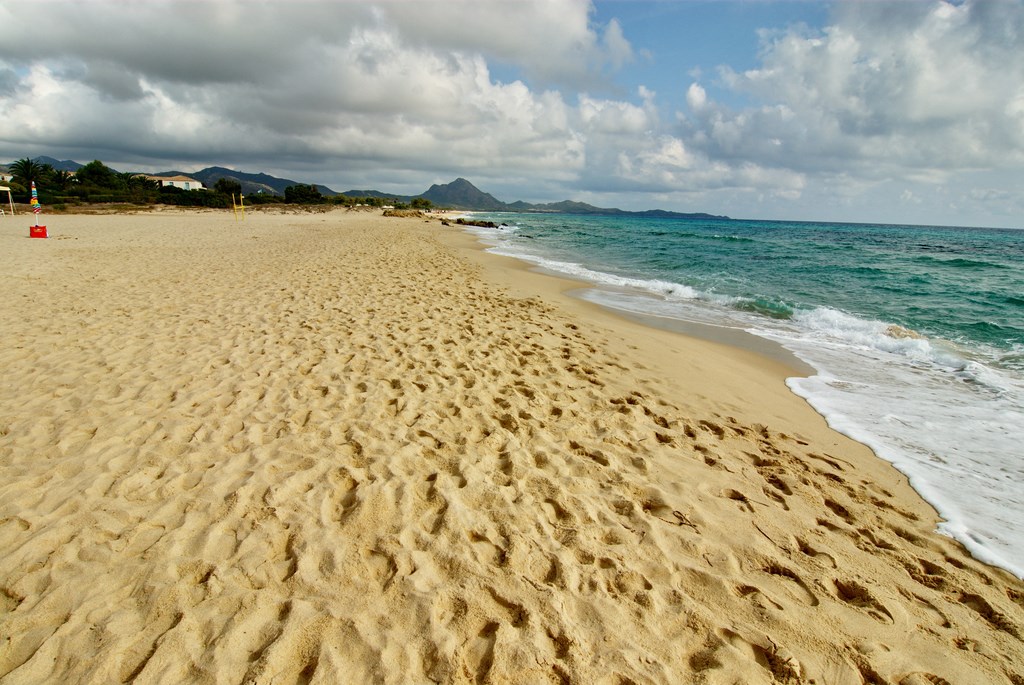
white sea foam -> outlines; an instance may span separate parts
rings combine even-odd
[[[934,506],[945,521],[938,528],[961,542],[977,557],[1024,578],[1024,562],[1019,544],[1024,528],[1020,513],[1024,508],[1024,501],[1019,484],[1024,481],[1024,466],[1017,460],[999,456],[1015,454],[1024,420],[1024,409],[1008,395],[968,387],[955,375],[865,353],[858,354],[838,349],[831,351],[811,350],[803,343],[787,345],[821,370],[815,377],[790,379],[788,385],[825,417],[833,428],[871,447],[881,457],[889,461],[909,477],[913,487]]]
[[[788,386],[821,413],[834,429],[864,443],[907,475],[913,486],[944,518],[938,530],[957,539],[977,558],[1024,578],[1024,491],[1024,460],[1017,459],[1024,423],[1024,380],[985,355],[984,350],[965,351],[949,341],[894,335],[890,323],[866,319],[826,307],[795,311],[790,320],[771,319],[736,308],[740,300],[670,282],[613,274],[531,253],[527,246],[507,240],[509,230],[473,229],[497,253],[522,259],[543,268],[597,285],[583,295],[587,300],[618,309],[709,324],[743,328],[756,335],[775,340],[816,369],[817,376],[789,379]]]
[[[604,272],[588,268],[578,263],[556,260],[528,253],[520,250],[499,246],[491,249],[491,253],[518,258],[546,270],[569,276],[575,279],[601,286],[654,294],[671,301],[683,301],[698,300],[725,305],[735,302],[735,298],[697,290],[691,287],[669,281],[654,279],[643,279]]]
[[[906,474],[914,487],[945,519],[938,529],[962,542],[977,558],[1024,577],[1024,552],[1018,543],[1024,536],[1024,497],[1019,484],[1024,481],[1024,464],[1017,457],[1024,418],[1024,383],[1013,374],[976,359],[969,359],[953,344],[943,341],[892,337],[885,322],[869,321],[829,309],[797,313],[790,331],[783,326],[751,328],[753,332],[778,341],[820,371],[815,377],[790,379],[788,385],[828,420],[833,428],[865,444]]]

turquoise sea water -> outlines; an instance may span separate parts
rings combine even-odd
[[[478,215],[508,225],[500,230],[474,229],[494,250],[591,283],[582,297],[612,308],[745,330],[779,342],[818,371],[813,377],[789,379],[789,387],[822,413],[834,428],[866,444],[909,476],[913,485],[946,519],[939,529],[963,542],[977,557],[1024,578],[1024,230],[713,220],[695,220],[523,214]]]

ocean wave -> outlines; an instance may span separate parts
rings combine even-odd
[[[995,337],[1004,337],[1007,339],[1013,339],[1024,340],[1024,330],[1008,325],[1002,325],[989,321],[977,321],[963,324],[963,327],[977,333],[983,334],[986,338]]]
[[[1008,352],[1002,351],[997,352],[994,356],[994,365],[998,368],[1019,373],[1024,373],[1024,345],[1017,345]]]
[[[731,243],[754,243],[759,242],[755,239],[750,237],[727,234],[711,234],[680,230],[658,230],[645,233],[646,237],[670,237],[678,239],[698,240],[707,241],[719,241]]]
[[[858,266],[856,267],[851,267],[847,269],[849,273],[861,275],[860,274],[873,276],[880,275],[884,276],[888,275],[888,272],[881,268],[866,266]]]
[[[581,281],[600,286],[639,291],[669,300],[688,301],[701,301],[728,306],[740,301],[742,299],[708,291],[700,290],[684,284],[660,279],[646,279],[621,275],[589,268],[579,263],[552,259],[536,255],[514,246],[504,244],[490,248],[491,253],[520,259],[547,270],[563,274]]]
[[[939,265],[944,267],[970,269],[970,268],[985,269],[1005,269],[1010,268],[1005,265],[993,262],[981,260],[962,258],[945,259],[926,255],[914,257],[913,261],[933,265]]]
[[[717,234],[709,236],[698,236],[707,239],[736,243],[753,243],[758,242],[754,239],[740,236],[726,235],[720,235]]]
[[[930,341],[925,337],[910,330],[910,335],[893,335],[895,323],[861,318],[836,309],[825,307],[820,307],[809,310],[799,310],[794,313],[793,319],[805,332],[817,339],[826,340],[897,354],[910,358],[932,360],[936,359],[936,352]]]
[[[789,320],[793,318],[794,314],[794,309],[785,303],[775,300],[764,298],[740,298],[735,303],[735,307],[739,310],[765,316],[772,319],[783,320]]]
[[[789,333],[824,344],[871,350],[896,356],[914,362],[932,364],[948,370],[963,370],[968,364],[969,358],[954,342],[936,339],[893,322],[865,318],[830,307],[803,308],[776,298],[755,295],[741,296],[729,295],[657,278],[648,279],[616,274],[591,268],[577,262],[553,259],[529,253],[522,246],[506,241],[490,250],[495,253],[524,260],[550,271],[556,272],[599,287],[633,291],[662,299],[669,305],[673,302],[713,305],[717,308],[723,325],[741,325],[756,333],[761,330],[784,334],[788,327],[795,327]],[[640,299],[631,301],[639,313],[654,309]],[[991,330],[1002,327],[993,324],[980,324]],[[688,316],[680,312],[681,318],[694,318],[691,310]],[[658,306],[659,313],[664,314],[666,308]],[[706,317],[700,314],[699,319],[706,322]],[[766,319],[777,323],[770,326]]]
[[[926,336],[891,322],[863,318],[834,308],[820,307],[805,309],[778,299],[764,296],[742,296],[728,295],[662,279],[648,279],[615,274],[591,268],[577,262],[553,259],[529,253],[521,246],[506,241],[490,250],[495,253],[524,260],[543,268],[601,287],[634,291],[671,302],[704,303],[718,307],[723,325],[743,325],[755,332],[767,323],[764,319],[773,320],[784,327],[787,323],[796,327],[795,334],[823,343],[875,350],[915,361],[936,364],[948,369],[961,369],[968,363],[964,356],[957,353],[951,343],[933,341]],[[650,307],[635,299],[635,308],[642,313]]]

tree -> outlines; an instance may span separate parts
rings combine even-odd
[[[159,182],[148,178],[143,174],[132,172],[122,172],[116,174],[118,179],[119,186],[134,192],[151,191],[159,190],[160,186]]]
[[[213,190],[222,194],[231,196],[236,195],[240,196],[242,193],[242,188],[240,182],[224,177],[217,180],[213,187]]]
[[[428,210],[432,207],[432,203],[428,198],[417,197],[412,199],[411,203],[411,207],[415,209],[424,210]]]
[[[315,185],[296,184],[285,188],[285,202],[289,203],[308,204],[318,204],[325,201],[323,196]]]
[[[25,158],[16,161],[10,165],[10,169],[14,177],[27,187],[33,182],[39,185],[48,180],[48,171],[52,171],[52,166],[41,164],[29,158]]]
[[[108,167],[98,160],[94,160],[79,169],[76,175],[82,185],[93,185],[101,188],[114,189],[125,187],[126,183],[121,179],[118,173]]]
[[[76,182],[76,176],[65,170],[58,170],[53,172],[50,181],[54,187],[60,190],[66,190],[71,185]]]

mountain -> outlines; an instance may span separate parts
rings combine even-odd
[[[421,195],[405,196],[373,190],[350,190],[339,193],[323,185],[315,184],[323,196],[374,197],[408,203],[417,198],[428,199],[434,206],[466,210],[553,213],[614,216],[618,215],[663,218],[706,219],[726,219],[730,217],[701,213],[684,213],[657,209],[642,211],[629,211],[616,208],[602,208],[580,202],[566,200],[561,202],[542,204],[533,204],[522,201],[506,203],[479,189],[466,179],[461,177],[447,184],[434,184]],[[186,175],[202,182],[206,188],[212,188],[218,180],[224,178],[239,182],[245,195],[261,193],[282,196],[287,186],[300,185],[296,181],[276,177],[263,173],[250,173],[214,166],[195,172],[165,171],[152,174],[158,176]],[[76,171],[84,165],[71,160],[59,160],[45,156],[34,159],[40,163],[50,164],[56,170]]]
[[[416,198],[428,199],[435,206],[467,210],[550,213],[617,216],[645,216],[658,218],[713,219],[727,219],[728,217],[702,213],[685,213],[662,210],[630,211],[614,208],[602,208],[580,202],[571,201],[543,204],[533,204],[522,201],[506,203],[477,188],[469,181],[461,177],[448,184],[434,184],[425,192],[416,196],[398,196],[371,190],[354,190],[346,191],[340,194],[351,197],[371,197],[388,198],[407,203]]]
[[[662,210],[630,211],[614,208],[603,208],[576,201],[566,201],[544,204],[533,204],[522,201],[507,203],[498,200],[488,193],[479,190],[464,178],[459,178],[451,183],[443,185],[432,185],[429,190],[417,197],[428,199],[437,206],[471,210],[575,214],[616,216],[614,215],[643,216],[659,218],[713,219],[727,219],[727,217],[703,213],[685,213]]]
[[[84,166],[84,165],[71,160],[59,160],[49,157],[44,156],[35,158],[35,161],[41,164],[48,164],[54,169],[58,171],[64,171],[73,172],[77,171]]]
[[[612,208],[602,208],[576,201],[567,201],[545,204],[532,204],[521,201],[505,203],[480,190],[464,178],[459,178],[449,184],[433,185],[424,193],[418,196],[429,200],[437,206],[471,210],[575,214],[592,215],[611,215],[646,216],[658,218],[715,219],[724,219],[729,218],[703,213],[684,213],[661,210],[649,210],[636,212]]]
[[[385,193],[375,190],[361,190],[353,189],[339,193],[339,195],[356,198],[377,198],[401,202],[408,203],[416,196],[405,196]]]
[[[498,211],[508,211],[509,205],[480,190],[467,180],[463,178],[458,178],[449,184],[435,184],[422,194],[410,196],[397,195],[393,193],[385,193],[375,190],[351,190],[345,191],[339,194],[350,197],[369,197],[394,200],[398,202],[409,203],[413,200],[419,198],[428,199],[434,206],[463,209]]]
[[[300,185],[295,181],[275,177],[264,173],[248,173],[215,166],[206,168],[197,172],[185,174],[202,182],[206,188],[212,188],[217,181],[224,178],[238,182],[242,188],[242,193],[247,195],[261,193],[279,195],[284,195],[284,190],[289,186]],[[321,194],[328,197],[340,194],[323,185],[315,184]],[[155,175],[175,175],[183,172],[163,172]]]
[[[425,192],[419,196],[438,206],[480,210],[501,211],[508,211],[508,205],[498,200],[491,195],[478,189],[465,179],[461,177],[450,183],[442,185],[434,184]]]
[[[713,219],[729,219],[727,216],[704,213],[684,213],[658,209],[638,211],[630,211],[617,208],[603,208],[579,202],[569,201],[563,201],[556,203],[530,205],[529,203],[518,202],[508,206],[515,208],[510,211],[545,213],[558,213],[584,215],[621,216],[639,216],[655,218]]]
[[[54,158],[46,156],[40,156],[32,159],[39,164],[48,164],[54,169],[58,171],[66,171],[73,172],[78,170],[84,166],[84,165],[71,160],[58,160]],[[13,161],[5,165],[0,165],[9,168],[14,163]]]

